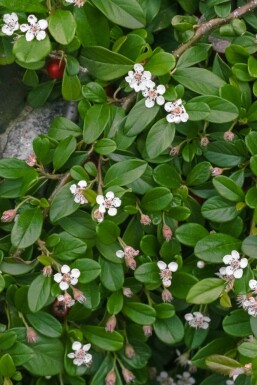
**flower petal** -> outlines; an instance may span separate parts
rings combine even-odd
[[[102,195],[97,195],[96,200],[96,204],[97,202],[100,206],[103,202],[104,204],[104,196]]]
[[[170,262],[168,265],[169,270],[173,272],[177,271],[178,268],[178,264],[175,262]]]
[[[85,351],[89,351],[91,347],[91,345],[89,342],[87,345],[86,343],[83,347],[84,352]]]
[[[75,268],[74,267],[71,271],[71,276],[75,278],[78,278],[80,275],[81,274],[79,269]]]
[[[82,345],[81,342],[77,341],[74,341],[72,345],[72,349],[76,351],[80,349],[81,349]]]
[[[241,269],[237,269],[235,270],[233,276],[234,274],[234,277],[238,279],[242,277],[243,273],[243,270]]]
[[[117,213],[117,209],[114,207],[110,207],[112,208],[108,209],[108,211],[107,211],[110,216],[115,216]]]
[[[115,195],[114,194],[112,191],[110,191],[106,193],[106,198],[109,199],[113,199]]]
[[[53,277],[55,282],[60,283],[61,282],[63,277],[61,273],[55,273]]]
[[[87,182],[84,180],[82,180],[78,182],[78,186],[82,188],[85,188],[87,186]]]
[[[149,98],[148,97],[145,101],[145,106],[148,108],[152,108],[155,104],[154,100],[153,100]]]
[[[59,285],[60,289],[64,291],[65,289],[66,291],[69,287],[69,284],[67,282],[63,281],[61,281]]]
[[[64,274],[66,274],[70,272],[70,267],[69,266],[65,264],[65,266],[64,264],[61,268],[61,272]]]
[[[163,261],[159,261],[157,262],[157,266],[158,266],[160,270],[165,270],[167,268],[167,264]]]
[[[123,258],[125,254],[123,250],[119,250],[116,252],[116,256],[119,258]]]
[[[237,252],[239,251],[233,250],[231,253],[232,258],[237,260],[240,259],[240,254]]]
[[[230,255],[225,255],[223,258],[223,262],[226,264],[230,264],[232,260],[232,256]]]
[[[248,264],[248,260],[246,258],[242,258],[240,262],[240,266],[241,268],[245,268]]]

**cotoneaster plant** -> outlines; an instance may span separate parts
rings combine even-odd
[[[23,79],[28,88],[28,102],[35,107],[57,98],[77,102],[79,117],[75,123],[62,116],[54,117],[47,134],[38,135],[33,142],[33,151],[27,159],[0,159],[0,384],[7,385],[118,385],[132,383],[138,385],[217,385],[255,385],[257,381],[257,289],[256,261],[257,255],[256,178],[257,174],[256,53],[257,2],[208,0],[204,1],[130,0],[129,5],[122,0],[54,1],[0,0],[1,24],[0,64],[7,65],[15,62],[24,70]],[[50,63],[58,63],[58,71],[49,72]]]

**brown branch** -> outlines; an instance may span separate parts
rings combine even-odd
[[[229,23],[233,19],[241,17],[257,8],[257,0],[252,0],[244,5],[236,9],[232,12],[225,18],[216,18],[208,21],[204,23],[198,25],[196,31],[195,35],[189,40],[183,44],[174,51],[173,50],[173,55],[178,58],[189,48],[195,44],[200,38],[209,32],[213,29]]]

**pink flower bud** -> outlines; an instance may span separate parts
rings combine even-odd
[[[212,177],[213,176],[217,176],[222,174],[223,170],[222,168],[216,167],[211,167],[210,169]]]
[[[164,237],[166,241],[170,241],[172,238],[172,236],[173,234],[171,229],[168,225],[164,224],[162,230],[163,237]]]
[[[114,370],[112,369],[107,375],[105,379],[105,384],[108,385],[115,385],[116,381],[116,374]]]
[[[150,337],[152,335],[153,329],[151,325],[144,325],[143,328],[144,335],[147,337]]]
[[[170,155],[173,156],[175,156],[179,154],[180,148],[179,146],[173,146],[175,147],[171,147],[170,151]]]
[[[100,209],[96,209],[93,213],[93,217],[99,222],[102,222],[104,219],[104,213],[102,213],[98,210]]]
[[[36,332],[32,327],[28,327],[26,331],[27,342],[29,343],[33,343],[37,342],[38,338],[38,336]]]
[[[133,373],[129,370],[127,368],[123,367],[122,370],[122,374],[124,379],[126,383],[130,383],[134,381],[135,377]]]
[[[123,295],[128,298],[129,298],[133,296],[133,292],[132,291],[130,288],[124,288],[122,289],[123,291]]]
[[[86,301],[86,298],[82,291],[79,290],[75,288],[73,288],[73,296],[75,300],[82,304]]]
[[[151,224],[151,220],[149,216],[145,214],[141,214],[141,216],[140,220],[141,224],[146,225],[147,225]]]
[[[17,210],[16,209],[12,209],[10,210],[4,211],[2,214],[1,221],[4,222],[10,222],[15,218]]]
[[[229,141],[233,141],[233,140],[235,136],[233,132],[231,131],[226,131],[224,134],[224,140]]]
[[[202,136],[200,143],[202,147],[206,147],[209,143],[209,139],[205,136],[203,138]]]
[[[34,166],[36,163],[36,155],[33,153],[29,155],[26,161],[26,164],[31,167],[35,167]]]
[[[105,329],[108,332],[113,332],[116,326],[117,321],[115,315],[112,315],[108,320],[106,324]]]
[[[132,359],[135,355],[135,351],[132,345],[128,343],[127,343],[125,347],[125,354],[127,358]]]
[[[52,274],[52,267],[49,265],[45,266],[44,266],[42,273],[43,273],[43,276],[48,277],[50,277]]]
[[[136,262],[134,258],[133,257],[129,257],[125,256],[125,262],[127,266],[133,270],[137,269],[136,268]]]
[[[171,302],[173,298],[171,293],[166,287],[162,292],[162,298],[163,302]]]

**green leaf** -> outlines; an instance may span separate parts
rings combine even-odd
[[[11,274],[9,275],[17,276],[29,273],[30,271],[34,269],[38,262],[37,260],[29,262],[29,264],[27,260],[26,263],[18,262],[20,263],[16,262],[15,261],[12,257],[8,258],[5,258],[3,262],[0,265],[0,270],[4,273]]]
[[[252,258],[257,258],[257,236],[255,235],[250,235],[243,240],[242,245],[242,252],[248,256]]]
[[[107,307],[108,313],[110,313],[112,315],[116,315],[122,310],[123,304],[123,295],[121,291],[117,291],[113,293],[112,293],[107,302]]]
[[[22,79],[24,84],[31,87],[36,87],[38,85],[39,81],[36,71],[27,69],[24,74]]]
[[[71,101],[75,101],[81,98],[81,84],[79,79],[77,75],[70,76],[67,71],[67,69],[66,68],[63,75],[62,86],[62,95],[65,100]]]
[[[162,303],[154,305],[154,308],[156,312],[156,317],[160,319],[165,319],[173,317],[175,314],[175,309],[173,305],[168,303]]]
[[[252,155],[256,155],[257,153],[257,133],[256,131],[252,131],[247,134],[245,138],[245,143],[248,149]],[[256,104],[257,106],[257,103]]]
[[[180,242],[185,245],[194,247],[197,243],[197,242],[209,234],[207,229],[201,225],[196,223],[189,223],[187,224],[183,224],[177,228],[175,233],[176,237],[179,241]]]
[[[213,184],[218,193],[223,197],[233,202],[244,201],[244,193],[241,187],[237,184],[230,178],[222,175],[214,177],[213,180]]]
[[[17,339],[17,336],[15,332],[11,330],[6,330],[5,332],[1,333],[0,334],[0,344],[1,350],[7,350],[12,347],[15,343]]]
[[[102,46],[108,48],[110,40],[110,36],[109,25],[108,21],[104,15],[97,9],[87,2],[81,8],[77,7],[73,7],[73,12],[76,23],[77,24],[76,33],[81,43],[84,47],[97,45]],[[99,27],[95,28],[96,24]]]
[[[73,16],[71,12],[66,10],[65,10],[58,9],[51,12],[49,17],[48,20],[48,27],[51,34],[55,40],[59,43],[63,45],[66,45],[70,43],[73,39],[75,35],[76,29],[76,23]]]
[[[150,325],[154,323],[156,318],[156,312],[153,307],[150,306],[142,303],[134,302],[125,302],[122,309],[122,313],[135,323],[142,325]]]
[[[81,57],[81,64],[86,67],[93,76],[102,80],[108,81],[111,80],[116,79],[126,74],[133,66],[133,61],[132,61],[124,56],[113,52],[105,48],[98,46],[92,46],[82,50]]]
[[[219,88],[226,83],[219,77],[210,71],[203,68],[192,67],[190,68],[178,68],[172,76],[175,80],[187,88],[197,93],[204,95],[219,95]],[[202,101],[205,102],[204,98]],[[194,100],[196,99],[191,99]]]
[[[1,273],[0,275],[0,293],[4,290],[5,286],[5,280],[3,276],[2,275]]]
[[[257,120],[257,115],[256,111],[257,101],[256,101],[252,103],[248,110],[246,115],[247,117],[248,122],[253,122]],[[251,132],[250,135],[252,134]]]
[[[184,330],[183,325],[180,319],[176,315],[168,319],[159,319],[157,318],[153,326],[155,332],[157,336],[164,344],[171,345],[175,344],[179,342],[183,339],[184,335]]]
[[[231,371],[236,368],[240,368],[241,364],[237,361],[229,357],[224,356],[217,354],[218,355],[214,355],[207,357],[206,362],[207,367],[214,371],[227,375],[227,376],[230,375]]]
[[[64,262],[72,261],[76,258],[81,257],[86,252],[87,248],[87,244],[82,240],[65,232],[62,232],[58,234],[59,242],[54,246],[53,251],[53,257],[61,261],[61,262],[66,261]]]
[[[111,139],[105,138],[101,138],[103,139],[98,140],[94,147],[95,151],[99,154],[102,155],[108,155],[116,150],[117,146],[115,142]]]
[[[142,9],[137,0],[132,0],[128,3],[124,3],[124,1],[120,0],[92,0],[92,3],[110,20],[114,23],[130,29],[135,29],[144,27],[145,23],[145,17]]]
[[[250,319],[248,314],[242,309],[238,309],[233,311],[223,319],[223,328],[226,333],[233,336],[240,337],[246,337],[250,335],[252,333],[250,323]]]
[[[199,96],[192,99],[191,100],[192,103],[204,103],[208,105],[210,109],[210,113],[205,118],[207,121],[215,123],[222,123],[229,122],[235,120],[238,116],[239,112],[237,106],[232,103],[229,101],[218,96],[217,96],[211,95],[213,96]]]
[[[50,277],[46,277],[41,274],[41,275],[37,276],[32,282],[29,287],[28,294],[28,303],[29,307],[32,312],[37,312],[44,307],[48,300],[50,294],[51,286],[51,279]]]
[[[57,140],[62,140],[66,138],[68,136],[72,136],[77,137],[82,135],[82,131],[80,127],[69,119],[59,116],[54,118],[51,122],[50,127],[47,134]]]
[[[192,275],[181,271],[175,273],[172,278],[172,292],[176,298],[182,299],[186,299],[189,291],[193,285],[195,285],[198,281],[198,279]]]
[[[28,173],[31,168],[22,160],[16,159],[10,159],[6,158],[8,159],[0,159],[0,177],[9,179],[13,179],[20,178],[24,176]]]
[[[132,108],[127,116],[126,123],[125,121],[124,133],[129,136],[134,136],[138,134],[148,127],[154,119],[158,113],[160,108],[157,104],[153,107],[149,109],[145,106],[145,101],[143,98],[142,100],[135,104],[136,105]],[[155,128],[155,130],[160,129],[158,122],[157,128]],[[161,121],[161,125],[164,126],[163,121]],[[165,127],[167,130],[167,126],[165,122]]]
[[[51,222],[55,223],[56,222],[65,217],[73,213],[78,209],[79,205],[79,204],[74,202],[73,196],[70,191],[71,182],[62,187],[57,193],[54,197],[51,204],[49,214]]]
[[[23,343],[17,341],[13,346],[8,349],[8,352],[11,356],[16,366],[17,365],[22,365],[24,364],[34,357],[34,353],[33,350]]]
[[[170,71],[175,67],[175,57],[171,54],[167,52],[159,52],[155,54],[154,54],[146,64],[143,69],[150,71],[153,75],[160,76],[167,74]]]
[[[123,340],[123,336],[119,333],[115,331],[111,333],[107,333],[104,327],[103,327],[87,325],[82,327],[83,333],[87,341],[91,342],[94,345],[103,350],[108,351],[116,351],[122,349],[124,341]]]
[[[113,363],[113,357],[112,359],[111,355],[106,355],[99,368],[95,373],[92,379],[91,384],[92,385],[98,385],[102,383],[104,383],[106,376],[111,369],[112,369]],[[120,385],[122,384],[118,384],[116,385]]]
[[[162,164],[160,165],[159,165],[155,168],[153,173],[153,177],[156,183],[164,187],[166,187],[177,190],[181,184],[181,177],[180,175],[174,166],[169,164]]]
[[[73,136],[69,136],[64,139],[60,141],[56,148],[54,152],[53,159],[53,163],[55,171],[56,170],[60,169],[67,161],[73,152],[75,151],[77,143],[75,138]]]
[[[217,141],[208,144],[207,150],[204,155],[209,161],[217,166],[222,167],[230,167],[237,166],[245,161],[245,153],[241,151],[240,143],[233,143],[222,141]]]
[[[119,185],[117,186],[122,186],[127,185],[133,182],[142,176],[146,169],[147,163],[142,160],[136,159],[132,159],[130,160],[126,160],[116,163],[109,168],[106,173],[104,180],[104,187]]]
[[[124,281],[124,277],[123,266],[120,264],[115,263],[108,261],[104,258],[100,258],[101,273],[100,278],[102,283],[108,290],[112,291],[116,291],[122,288]]]
[[[155,235],[151,234],[143,235],[140,241],[140,248],[145,255],[149,256],[153,256],[153,257],[157,255],[159,250],[159,243]]]
[[[170,204],[173,198],[173,196],[169,189],[164,187],[155,187],[150,190],[144,195],[142,200],[141,202],[142,208],[143,208],[148,211],[159,211],[164,209],[168,207]]]
[[[11,354],[5,354],[1,357],[0,362],[0,374],[4,377],[10,378],[11,377],[15,374],[16,370],[16,368],[12,358],[10,355]]]
[[[101,269],[99,263],[93,260],[88,258],[83,258],[85,259],[78,259],[70,266],[73,268],[77,268],[81,271],[80,272],[79,282],[85,284],[93,281],[100,275]]]
[[[97,103],[102,103],[106,102],[107,98],[104,88],[99,84],[95,82],[90,82],[82,86],[82,95],[88,100]]]
[[[217,278],[207,278],[198,282],[190,289],[186,299],[188,303],[201,304],[206,304],[211,303],[217,299],[220,295],[224,289],[225,285],[225,284],[224,280]]]
[[[157,263],[153,262],[149,262],[143,264],[136,269],[134,275],[136,279],[140,282],[152,284],[156,284],[161,283],[160,275],[160,271],[157,265]]]
[[[103,243],[107,245],[112,243],[116,241],[120,234],[120,230],[118,226],[113,222],[108,220],[105,220],[97,225],[96,227],[96,231],[97,237],[101,243]]]
[[[89,144],[94,142],[102,133],[108,124],[109,123],[110,115],[110,109],[109,105],[95,105],[91,107],[87,111],[84,122],[83,136],[85,143]]]
[[[28,208],[27,210],[21,211],[16,220],[12,229],[11,236],[11,241],[14,246],[22,249],[26,248],[33,244],[40,236],[42,230],[43,220],[43,216],[42,212],[40,208]]]
[[[168,148],[172,144],[175,134],[175,128],[174,124],[171,124],[167,122],[166,118],[163,118],[155,123],[148,132],[146,140],[146,150],[150,158],[155,158]]]
[[[35,39],[31,41],[27,41],[25,37],[26,36],[21,37],[15,41],[13,48],[13,52],[17,59],[23,62],[28,63],[32,63],[40,61],[40,60],[45,58],[50,52],[52,48],[51,44],[49,39],[47,35],[44,40],[39,41]]]
[[[190,349],[195,349],[202,345],[207,336],[209,331],[207,327],[207,329],[196,329],[191,327],[187,325],[185,329],[185,335],[184,339],[186,346]]]
[[[253,358],[255,358],[257,355],[257,344],[252,342],[243,342],[243,343],[239,345],[237,349],[240,354],[246,357]]]
[[[208,44],[198,44],[198,45],[191,47],[188,48],[179,58],[177,64],[177,68],[184,68],[193,66],[193,65],[205,60],[208,58],[208,52],[210,49],[210,45]]]
[[[209,179],[211,172],[210,173],[211,165],[209,162],[205,161],[206,162],[201,162],[194,166],[190,172],[188,174],[186,180],[186,184],[189,186],[197,186],[200,184],[204,183]]]
[[[30,106],[34,108],[40,107],[44,105],[51,93],[53,89],[55,84],[55,80],[49,80],[51,81],[44,82],[35,87],[28,93],[28,97],[27,99]]]
[[[224,255],[230,254],[232,250],[239,250],[241,245],[241,241],[229,235],[220,233],[215,233],[217,234],[212,234],[208,235],[197,242],[196,246],[194,251],[196,256],[201,260],[212,263],[222,263]]]
[[[201,212],[204,218],[217,222],[222,222],[222,223],[230,221],[237,217],[239,213],[236,207],[235,203],[229,201],[222,198],[218,196],[213,196],[204,202],[201,209]]]
[[[54,317],[52,315],[42,311],[40,311],[35,314],[31,313],[32,314],[27,314],[26,317],[28,319],[29,323],[35,330],[44,335],[48,337],[57,338],[55,337],[60,337],[62,333],[62,326],[60,322]]]
[[[32,0],[24,0],[21,2],[18,0],[0,0],[0,6],[7,8],[9,11],[14,12],[26,12],[44,13],[46,12],[46,8],[42,3],[41,5],[42,0],[33,0],[33,2],[30,1]]]
[[[189,115],[189,120],[194,121],[204,120],[204,119],[208,120],[207,117],[209,116],[210,112],[211,111],[209,105],[203,102],[189,102],[186,106],[186,110]]]

